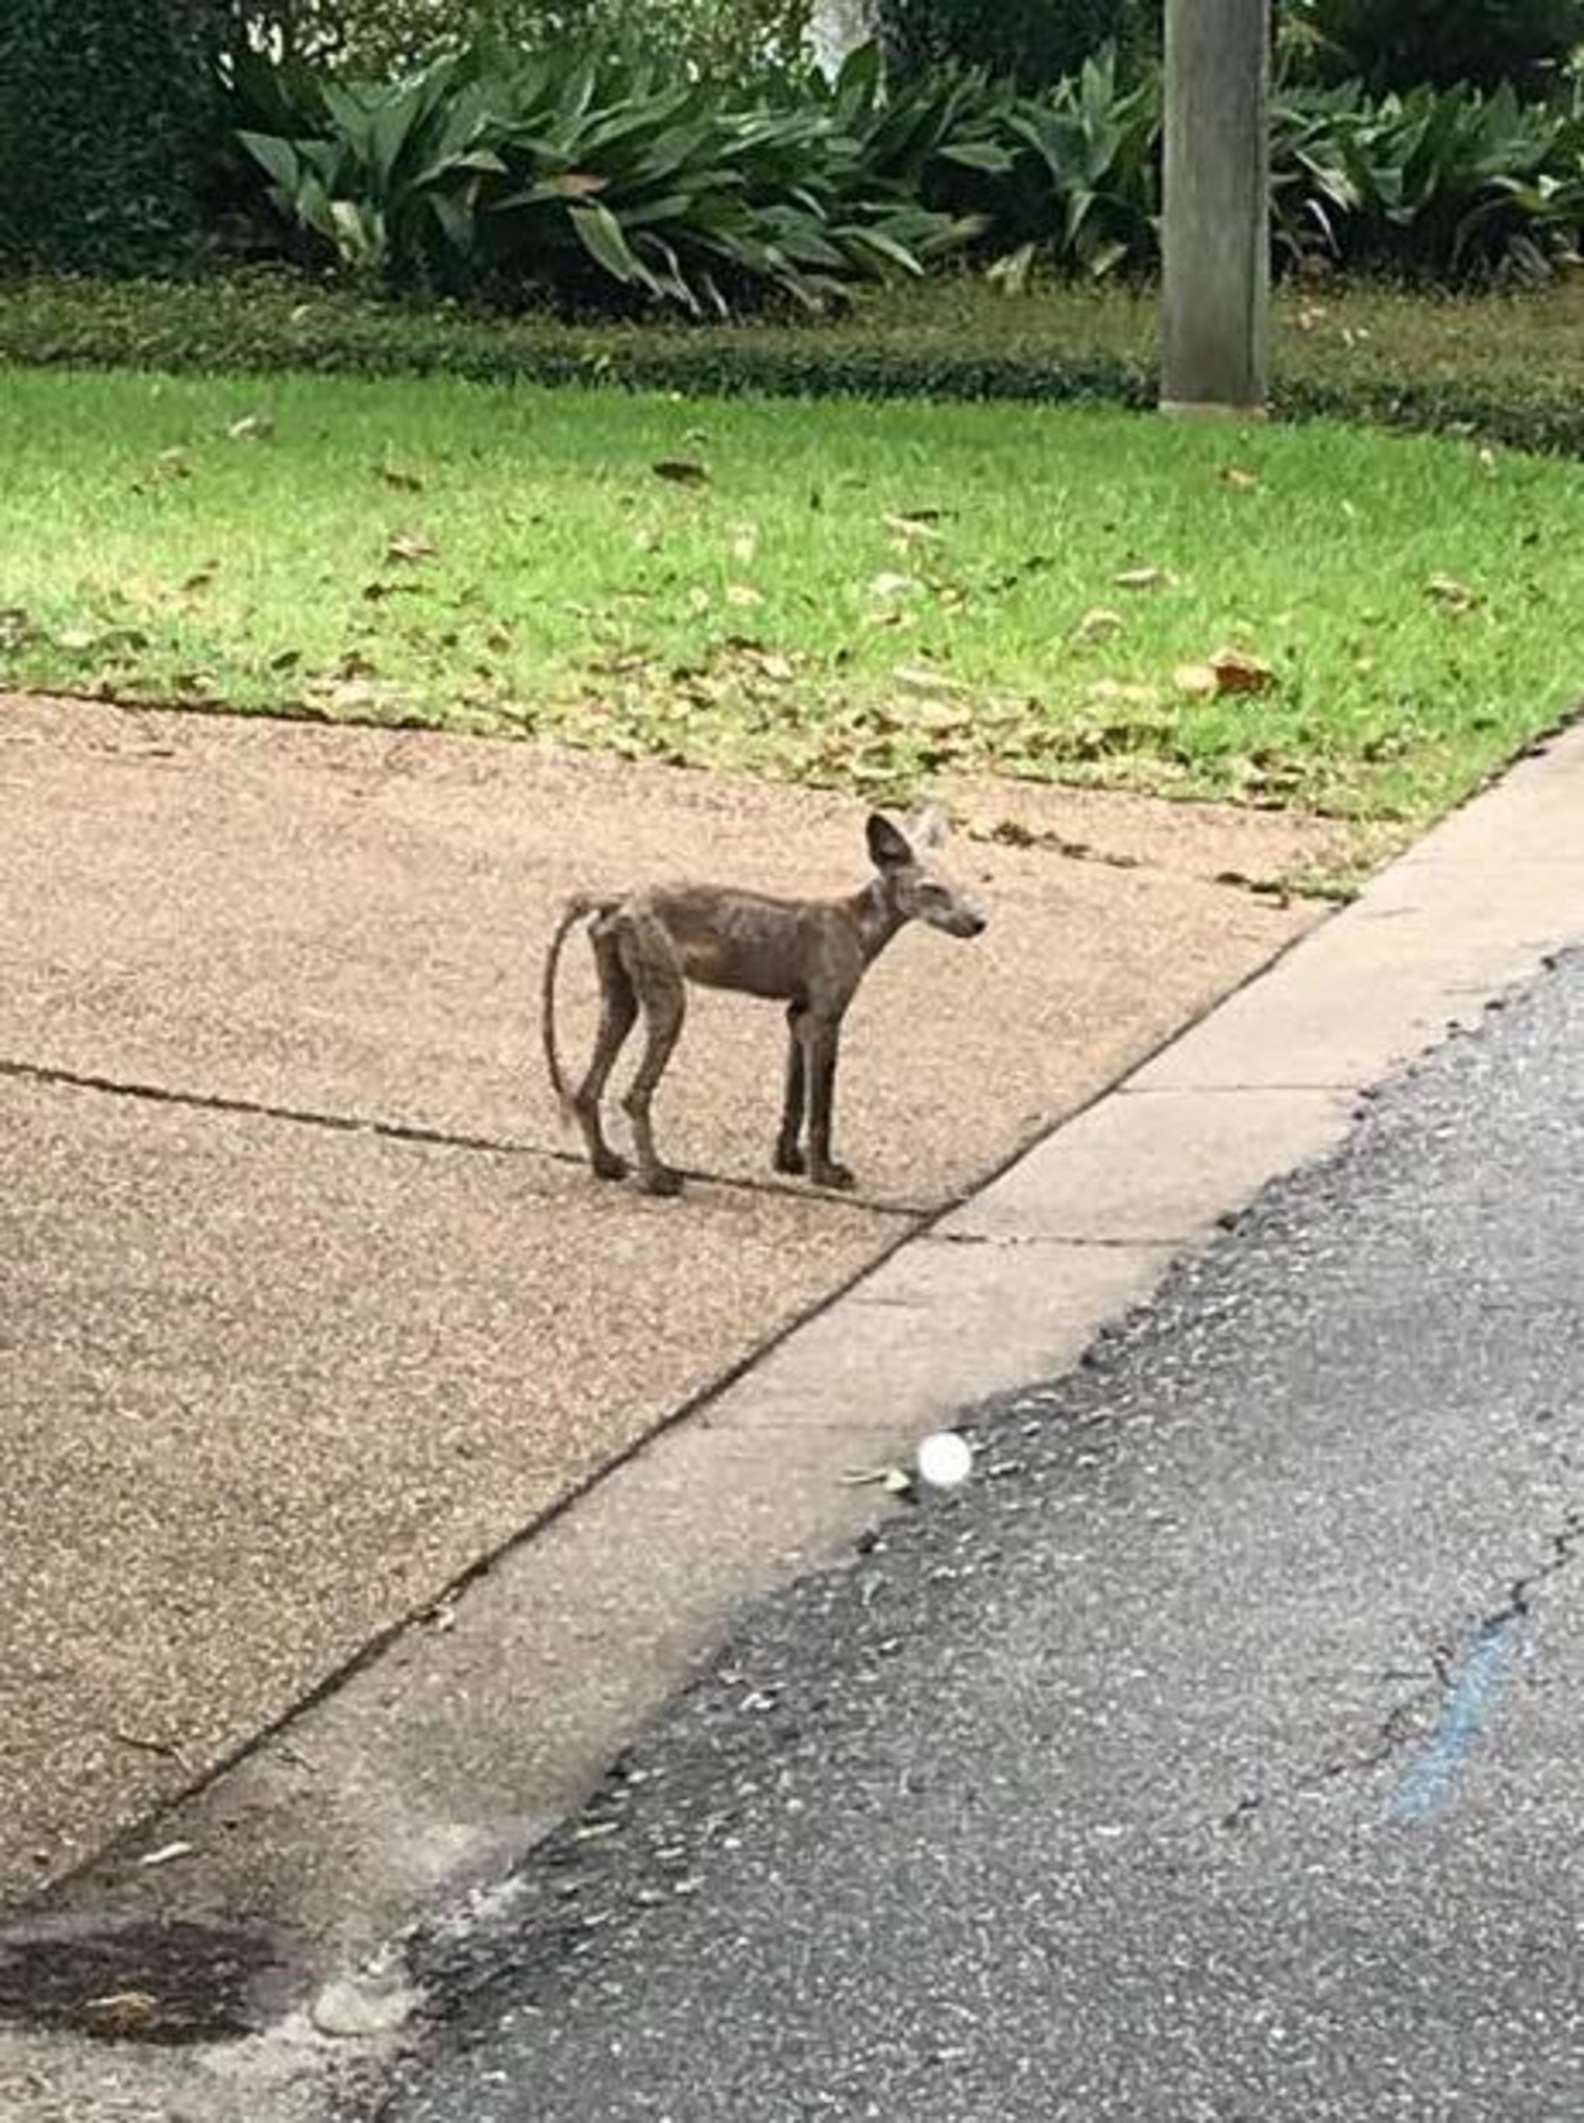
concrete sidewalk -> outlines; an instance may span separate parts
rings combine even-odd
[[[427,736],[209,720],[32,700],[0,702],[0,1434],[7,1466],[0,1502],[0,1904],[21,1902],[223,1759],[784,1329],[1202,1012],[1319,917],[1212,881],[1273,874],[1314,854],[1312,834],[1282,821],[1067,794],[1017,800],[1018,824],[1103,857],[1076,861],[1037,846],[963,844],[955,859],[993,911],[980,944],[907,933],[863,990],[844,1053],[838,1141],[862,1182],[856,1200],[818,1197],[767,1172],[781,1066],[779,1013],[700,996],[659,1106],[663,1148],[708,1179],[675,1205],[592,1184],[558,1132],[537,1059],[537,971],[554,905],[570,889],[691,871],[779,889],[840,889],[862,877],[861,809],[847,801],[629,764]],[[567,1046],[587,1039],[591,985],[581,948],[568,960]]]

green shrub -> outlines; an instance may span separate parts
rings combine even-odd
[[[1022,150],[1003,192],[998,227],[1008,239],[1044,246],[1055,264],[1097,277],[1124,265],[1136,271],[1151,268],[1158,260],[1163,119],[1159,77],[1151,76],[1132,88],[1118,86],[1114,54],[1109,49],[1085,62],[1076,79],[1064,81],[1048,97],[1026,99],[1011,113],[1007,128]]]
[[[417,70],[482,40],[534,51],[565,45],[607,53],[624,50],[716,80],[740,81],[803,63],[812,0],[252,0],[249,11],[261,29],[267,25],[288,52],[363,78],[386,79]]]
[[[1445,282],[1515,275],[1542,278],[1556,259],[1572,255],[1584,217],[1584,126],[1571,116],[1519,100],[1509,84],[1487,96],[1476,90],[1425,88],[1372,101],[1354,84],[1335,91],[1306,91],[1279,97],[1272,115],[1272,176],[1277,238],[1292,255],[1318,245],[1343,264],[1424,275]]]
[[[1584,40],[1584,0],[1288,0],[1289,12],[1301,34],[1312,66],[1333,80],[1355,77],[1375,92],[1467,83],[1492,89],[1505,80],[1530,91],[1542,91],[1557,68]]]
[[[188,264],[203,246],[205,218],[204,181],[220,122],[213,63],[225,28],[225,0],[6,0],[0,11],[0,264],[49,263],[64,267],[119,271]]]
[[[1015,82],[1029,92],[1046,89],[1076,74],[1085,61],[1109,45],[1120,56],[1122,77],[1129,80],[1159,41],[1160,0],[990,0],[879,0],[879,34],[893,62],[906,73],[944,64],[963,64]]]
[[[1053,88],[1029,97],[980,73],[941,67],[886,85],[874,50],[855,55],[834,85],[812,72],[771,78],[753,90],[723,89],[626,62],[478,47],[389,86],[369,89],[299,64],[247,59],[236,68],[239,138],[279,223],[294,231],[300,252],[391,283],[577,306],[672,306],[696,315],[740,310],[771,293],[814,307],[863,275],[914,272],[970,242],[1012,287],[1036,261],[1067,274],[1147,273],[1158,263],[1162,103],[1158,69],[1129,84],[1106,49]],[[1274,100],[1271,139],[1274,240],[1283,261],[1321,253],[1344,268],[1462,283],[1542,276],[1576,251],[1584,218],[1584,120],[1559,107],[1465,87],[1374,97],[1353,85],[1282,88]]]
[[[627,64],[561,52],[530,56],[479,46],[387,87],[366,87],[252,56],[235,69],[239,143],[265,176],[268,205],[301,237],[346,268],[390,282],[619,307],[646,303],[724,315],[769,292],[814,308],[852,279],[910,272],[970,239],[977,224],[923,204],[916,177],[925,159],[944,148],[942,106],[924,97],[913,106],[883,103],[875,54],[859,54],[832,88],[816,82],[744,99]]]

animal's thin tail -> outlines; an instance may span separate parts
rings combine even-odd
[[[561,1067],[556,1041],[555,1020],[556,979],[560,957],[569,932],[579,921],[605,909],[609,902],[588,894],[575,894],[566,902],[549,946],[544,964],[542,988],[542,1035],[549,1077],[564,1117],[571,1117],[572,1097]]]

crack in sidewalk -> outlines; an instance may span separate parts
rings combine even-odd
[[[66,1088],[161,1106],[267,1120],[340,1134],[369,1136],[400,1143],[504,1156],[530,1156],[575,1169],[586,1165],[583,1153],[528,1140],[477,1135],[393,1120],[291,1107],[224,1094],[182,1090],[54,1066],[0,1058],[0,1079]],[[683,1166],[683,1177],[696,1183],[735,1191],[813,1203],[834,1204],[914,1224],[941,1212],[935,1207],[873,1198],[857,1192],[836,1196],[797,1186]]]

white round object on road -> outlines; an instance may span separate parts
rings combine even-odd
[[[943,1431],[929,1435],[922,1440],[917,1450],[917,1465],[920,1476],[929,1485],[940,1488],[951,1488],[961,1484],[972,1470],[972,1450],[961,1434],[951,1431]]]

